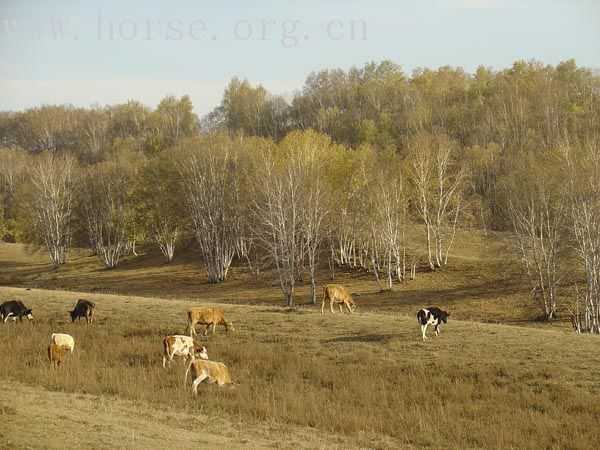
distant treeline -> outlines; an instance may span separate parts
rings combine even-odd
[[[3,147],[0,151],[0,231],[7,238],[45,247],[57,268],[68,261],[69,247],[90,246],[110,269],[127,250],[135,253],[135,241],[153,241],[170,262],[183,239],[194,240],[211,282],[225,281],[233,257],[244,259],[255,276],[266,266],[277,267],[286,304],[292,304],[295,282],[309,276],[314,300],[318,262],[359,267],[374,275],[382,289],[414,276],[420,259],[434,270],[448,265],[448,253],[458,226],[508,231],[528,277],[533,297],[548,320],[557,315],[561,287],[585,273],[587,285],[576,290],[573,316],[576,329],[600,331],[600,121],[600,76],[570,60],[553,67],[536,62],[517,62],[509,69],[497,71],[481,67],[472,75],[455,68],[417,69],[409,78],[390,60],[348,70],[326,70],[311,74],[290,102],[234,77],[226,90],[221,105],[200,121],[188,97],[167,97],[153,110],[133,101],[119,105],[86,109],[67,106],[48,106],[0,114],[0,130]],[[405,238],[409,229],[423,233],[425,246],[417,246]]]

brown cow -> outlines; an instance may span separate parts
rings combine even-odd
[[[95,303],[89,300],[79,299],[77,303],[72,311],[67,311],[71,314],[72,324],[77,317],[80,321],[81,317],[85,317],[87,326],[92,323],[95,309]]]
[[[53,369],[58,368],[62,362],[66,357],[66,351],[67,351],[64,347],[54,344],[49,345],[47,350],[48,358]]]
[[[322,307],[321,313],[324,314],[324,308],[326,300],[329,299],[330,307],[331,312],[334,313],[333,306],[334,302],[339,304],[340,312],[343,313],[343,305],[346,305],[350,313],[353,313],[356,308],[355,302],[354,302],[351,294],[344,286],[337,284],[330,284],[324,286],[323,292]]]
[[[209,327],[212,325],[212,332],[215,333],[217,325],[224,325],[227,331],[236,331],[233,325],[226,317],[222,309],[220,308],[213,308],[191,307],[188,311],[188,331],[191,337],[196,334],[195,327],[198,324],[207,326],[203,335],[207,336]]]

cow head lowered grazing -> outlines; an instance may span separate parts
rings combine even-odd
[[[340,284],[329,284],[324,286],[321,312],[323,315],[326,300],[329,300],[330,308],[331,312],[334,313],[333,304],[335,303],[339,304],[340,313],[343,313],[343,305],[345,305],[351,314],[356,310],[356,305],[349,290]]]
[[[77,303],[72,311],[68,311],[71,317],[73,323],[77,317],[80,322],[81,317],[85,317],[86,321],[88,325],[92,323],[95,309],[95,303],[89,300],[79,299]]]
[[[217,324],[225,326],[227,331],[235,331],[233,323],[228,320],[221,308],[190,307],[188,311],[188,330],[190,337],[196,334],[195,328],[197,324],[206,325],[206,328],[204,334],[206,336],[210,327],[212,326],[212,333],[215,333]]]
[[[228,369],[224,363],[204,360],[197,360],[191,360],[186,371],[186,380],[188,371],[191,369],[193,383],[192,384],[192,391],[197,395],[198,385],[205,379],[210,383],[216,383],[221,387],[225,385],[232,385],[234,384]]]
[[[27,317],[31,321],[33,320],[32,309],[28,308],[19,300],[12,300],[0,304],[0,318],[4,324],[9,318],[16,322],[18,318],[21,323],[23,317]]]
[[[447,320],[450,315],[448,312],[444,311],[439,308],[435,307],[429,307],[427,308],[423,308],[417,312],[417,317],[418,321],[421,326],[422,336],[423,341],[427,340],[426,334],[426,330],[428,325],[435,325],[435,332],[436,336],[439,336],[441,323],[447,323]]]

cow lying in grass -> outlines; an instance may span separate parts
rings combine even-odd
[[[63,348],[73,353],[74,349],[74,338],[68,334],[58,333],[53,333],[51,337],[54,344]]]
[[[330,308],[331,312],[334,313],[333,304],[338,302],[340,310],[340,313],[343,313],[343,306],[345,304],[351,314],[357,308],[351,294],[344,286],[337,284],[324,285],[321,313],[323,314],[326,300],[329,300]]]
[[[174,335],[168,336],[163,340],[164,353],[163,356],[163,368],[165,368],[168,363],[172,362],[174,356],[182,356],[184,362],[189,358],[193,360],[196,356],[202,359],[208,359],[207,351],[205,347],[194,341],[193,337],[182,335]]]
[[[222,309],[218,308],[191,307],[188,311],[188,331],[190,336],[197,334],[195,328],[197,324],[202,325],[207,325],[204,333],[205,337],[208,333],[209,328],[212,324],[212,332],[214,335],[217,325],[224,325],[227,331],[235,331],[233,324],[227,319]]]
[[[451,315],[437,307],[429,307],[421,309],[417,314],[418,321],[421,326],[422,336],[423,341],[427,340],[426,334],[426,330],[428,325],[435,325],[435,333],[437,337],[440,332],[441,323],[447,323],[447,318]]]
[[[187,375],[191,368],[193,382],[192,387],[193,392],[197,395],[198,386],[203,380],[207,379],[209,383],[217,383],[219,387],[226,385],[232,385],[233,383],[229,372],[224,363],[218,362],[194,359],[196,360],[191,360],[186,371],[186,381],[187,379]]]
[[[58,368],[63,361],[66,357],[66,349],[61,346],[54,344],[50,344],[47,350],[48,358],[53,369]]]

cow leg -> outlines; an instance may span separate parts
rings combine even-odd
[[[204,336],[207,336],[208,335],[209,327],[210,329],[210,325],[209,323],[206,327],[204,334]]]
[[[437,325],[435,325],[435,332],[436,336],[439,336],[439,326],[440,328],[439,324]]]
[[[427,324],[423,325],[421,325],[422,337],[423,341],[427,340],[426,333]]]
[[[321,310],[321,314],[324,314],[324,309],[326,297],[325,292],[324,295],[322,299]]]
[[[4,323],[6,323],[9,317],[10,318],[13,314],[14,313],[10,312],[5,316],[4,321]]]
[[[217,323],[215,322],[213,322],[212,327],[212,333],[215,334]]]
[[[330,307],[331,313],[335,314],[333,307],[334,299],[332,298],[330,298]]]
[[[189,363],[185,372],[184,383],[187,382],[188,374],[191,368],[193,362],[193,358]]]
[[[165,368],[165,361],[169,367],[170,365],[170,364],[173,360],[173,358],[174,354],[168,351],[166,355],[164,356],[163,357],[163,368]]]
[[[208,375],[204,373],[201,373],[194,381],[192,385],[193,392],[197,395],[199,393],[197,392],[198,386]]]
[[[339,303],[339,305],[340,313],[343,314],[343,303]]]

